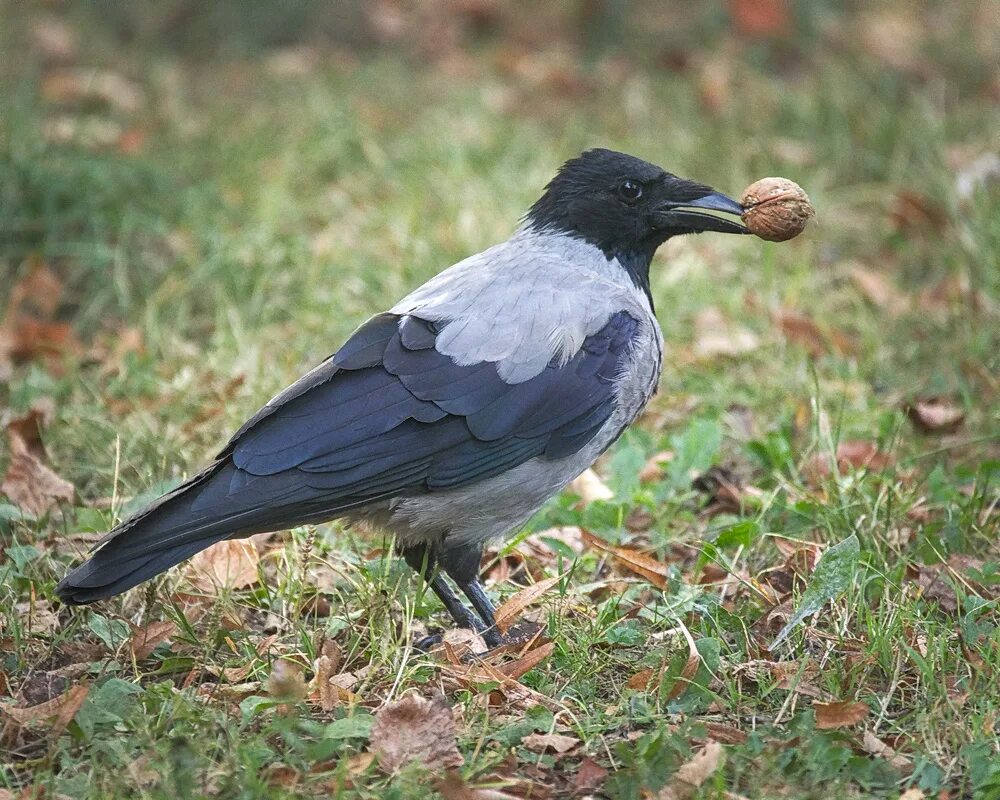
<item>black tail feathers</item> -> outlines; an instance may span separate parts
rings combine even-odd
[[[158,500],[146,509],[113,529],[102,541],[89,560],[74,569],[56,587],[56,594],[67,604],[85,604],[117,595],[164,571],[220,540],[283,528],[280,502],[276,508],[273,481],[268,492],[254,491],[229,460],[216,463]]]

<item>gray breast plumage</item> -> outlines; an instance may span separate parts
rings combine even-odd
[[[361,515],[393,531],[404,544],[445,539],[449,546],[503,537],[523,525],[546,501],[591,465],[639,414],[655,391],[661,366],[662,337],[648,300],[616,261],[607,259],[597,248],[565,235],[521,231],[507,242],[468,259],[443,272],[396,305],[391,313],[447,323],[437,340],[436,349],[460,364],[495,362],[499,376],[510,385],[532,380],[554,360],[566,362],[578,352],[587,338],[602,330],[614,315],[624,312],[637,321],[614,380],[614,405],[609,417],[594,437],[579,450],[563,458],[535,457],[504,473],[460,488],[415,496],[402,496],[369,508]]]

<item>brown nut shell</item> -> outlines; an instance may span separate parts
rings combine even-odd
[[[806,193],[797,183],[781,177],[768,177],[757,181],[745,189],[741,201],[745,209],[742,215],[742,220],[752,234],[769,241],[785,241],[795,237],[803,231],[809,219],[816,214]]]

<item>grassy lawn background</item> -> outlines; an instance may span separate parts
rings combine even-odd
[[[29,277],[50,270],[62,292],[30,298],[28,314],[57,327],[64,353],[50,353],[41,334],[20,356],[0,361],[0,409],[7,421],[50,402],[43,438],[51,467],[76,487],[75,501],[36,516],[0,497],[0,702],[22,708],[89,686],[72,721],[21,724],[0,710],[0,797],[486,797],[484,785],[516,797],[654,797],[710,738],[724,744],[725,762],[691,797],[1000,797],[1000,639],[997,463],[1000,458],[1000,199],[995,168],[1000,120],[999,17],[993,4],[961,1],[933,11],[904,1],[844,14],[833,4],[792,4],[787,29],[750,24],[738,3],[684,10],[652,4],[553,4],[533,17],[530,5],[331,6],[294,2],[282,14],[226,3],[123,7],[107,3],[0,3],[0,301],[6,308]],[[804,237],[783,245],[711,234],[668,242],[653,263],[653,293],[667,345],[662,383],[647,415],[596,467],[615,497],[583,505],[570,492],[555,500],[486,568],[500,599],[543,577],[564,576],[528,613],[554,645],[550,655],[520,678],[529,699],[456,677],[445,657],[413,650],[414,637],[447,622],[443,609],[391,555],[389,541],[331,524],[258,540],[260,581],[198,601],[179,568],[150,586],[83,610],[58,606],[54,584],[112,521],[192,472],[266,399],[335,349],[358,324],[446,266],[507,237],[561,161],[592,145],[623,149],[736,196],[752,179],[784,174],[808,189],[819,215]],[[455,714],[465,788],[413,766],[389,776],[368,758],[371,713],[410,690],[443,691]],[[329,712],[310,699],[274,707],[276,663],[298,664],[309,682],[324,640],[336,642],[351,688]],[[933,397],[965,416],[953,430],[921,430],[905,409]],[[170,637],[137,658],[133,630],[170,620]],[[794,609],[815,598],[820,610],[768,649]],[[832,572],[819,555],[855,535],[859,550]],[[559,733],[579,740],[566,754],[554,752],[529,734]],[[577,553],[574,527],[625,550],[622,559],[588,539]],[[627,567],[636,551],[656,561],[646,578]],[[102,95],[94,68],[120,76]],[[51,40],[63,25],[75,53]]]

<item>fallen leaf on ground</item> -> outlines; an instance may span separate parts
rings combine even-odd
[[[828,348],[826,338],[815,323],[808,317],[800,312],[787,309],[779,309],[773,313],[772,318],[787,340],[804,348],[811,356],[816,357],[826,352]]]
[[[549,642],[528,652],[519,658],[496,667],[497,671],[509,678],[517,680],[551,655],[555,647],[554,643]]]
[[[863,440],[848,440],[837,444],[835,455],[838,472],[843,475],[855,469],[866,469],[874,471],[882,471],[894,464],[891,455],[879,450],[876,443]],[[803,473],[814,482],[831,474],[830,454],[822,452],[813,455],[803,466]]]
[[[694,321],[694,355],[701,359],[708,359],[720,356],[732,357],[742,355],[756,349],[760,343],[759,338],[752,332],[725,319],[720,310],[714,307],[708,307],[697,314]]]
[[[924,399],[918,399],[907,405],[906,410],[911,421],[917,429],[923,433],[951,433],[958,429],[965,420],[966,415],[964,410],[947,399],[940,397],[933,397]]]
[[[588,546],[610,555],[629,571],[641,576],[658,588],[665,588],[668,580],[668,570],[667,565],[646,554],[631,548],[615,546],[584,530],[583,533],[584,543]]]
[[[6,429],[10,458],[6,474],[0,486],[0,491],[21,509],[36,517],[42,516],[58,502],[72,503],[75,495],[75,487],[46,465],[47,457],[40,435],[40,428],[51,415],[51,408],[36,406],[25,415],[8,422]]]
[[[921,596],[928,600],[935,601],[944,612],[953,613],[958,610],[958,597],[954,584],[960,584],[967,593],[974,593],[989,601],[1000,596],[1000,586],[996,585],[988,586],[976,580],[970,573],[983,571],[985,565],[982,560],[962,554],[952,554],[946,563],[918,565],[917,583],[921,590]]]
[[[791,17],[788,0],[729,0],[728,7],[732,22],[737,32],[750,37],[762,37],[783,36],[791,30]]]
[[[521,796],[512,794],[491,788],[470,786],[461,776],[457,770],[450,769],[441,777],[434,781],[434,787],[444,800],[521,800]]]
[[[573,786],[576,792],[581,794],[599,789],[603,784],[609,773],[608,770],[598,764],[587,756],[580,764],[573,780]]]
[[[654,676],[659,671],[652,668],[645,668],[633,674],[626,683],[627,688],[638,690],[645,690],[649,685]]]
[[[442,694],[436,692],[430,700],[411,693],[397,701],[388,703],[376,712],[370,738],[371,749],[377,756],[380,768],[387,773],[394,773],[408,763],[416,761],[433,770],[461,766],[463,759],[457,748],[453,713]]]
[[[70,325],[53,319],[62,293],[62,281],[41,258],[29,261],[28,271],[11,289],[6,310],[0,323],[0,376],[13,365],[39,358],[46,359],[54,371],[63,354],[77,352],[81,349]]]
[[[506,633],[514,622],[519,619],[524,610],[539,599],[561,580],[561,576],[555,576],[540,581],[521,590],[501,604],[495,613],[496,628],[502,633]]]
[[[856,264],[851,267],[849,274],[852,282],[859,292],[873,305],[886,311],[893,316],[903,313],[909,306],[908,299],[881,273],[860,264]]]
[[[14,610],[21,622],[23,629],[31,635],[50,635],[56,632],[60,626],[60,620],[57,612],[53,610],[48,600],[44,599],[30,599],[18,602],[14,606]]]
[[[871,731],[867,730],[863,733],[862,744],[863,749],[871,755],[882,758],[888,761],[896,768],[902,771],[906,770],[912,766],[911,760],[905,756],[897,753],[894,749],[876,736]]]
[[[130,648],[136,660],[140,661],[149,657],[158,645],[166,641],[178,631],[175,623],[171,621],[155,621],[134,629],[130,641]]]
[[[900,796],[898,800],[925,800],[925,794],[919,789],[915,787],[911,787],[903,792]]]
[[[568,491],[579,496],[582,504],[586,505],[598,500],[611,500],[615,495],[592,469],[587,469],[567,486]]]
[[[340,699],[338,689],[331,683],[332,679],[337,673],[343,660],[343,652],[339,644],[334,639],[326,639],[323,643],[320,654],[314,665],[315,681],[319,703],[323,711],[329,712],[336,706]]]
[[[441,642],[449,659],[453,663],[459,663],[470,654],[475,655],[485,654],[489,649],[481,634],[467,628],[450,628],[444,632]]]
[[[724,752],[722,746],[717,742],[709,740],[705,745],[703,749],[679,768],[660,791],[657,796],[659,800],[684,800],[693,796],[696,792],[720,767],[724,760]]]
[[[890,217],[893,225],[899,232],[908,232],[914,235],[925,235],[929,233],[942,231],[947,225],[948,217],[937,203],[925,194],[915,191],[903,190],[896,195]]]
[[[559,704],[546,696],[519,683],[518,679],[539,664],[553,652],[554,644],[549,642],[530,651],[516,660],[495,666],[486,661],[480,661],[471,665],[450,663],[444,666],[445,675],[453,679],[464,688],[487,694],[490,704],[497,705],[504,704],[509,710],[516,709],[526,710],[533,705],[540,705],[553,710],[563,709]]]
[[[868,705],[861,702],[844,701],[840,702],[820,703],[813,702],[812,708],[815,714],[815,728],[822,730],[835,729],[852,726],[857,724],[867,717],[870,712]]]
[[[553,752],[559,755],[565,754],[579,745],[580,741],[577,737],[552,733],[547,734],[535,733],[525,736],[522,740],[522,744],[530,750],[537,753]]]
[[[748,735],[743,731],[737,728],[721,723],[711,722],[706,722],[704,725],[707,731],[709,739],[719,742],[721,744],[744,744],[748,739]]]
[[[24,708],[17,708],[11,705],[0,705],[0,711],[23,726],[32,726],[47,727],[50,734],[54,737],[58,736],[72,720],[81,707],[89,692],[89,684],[80,683],[59,696],[40,704]]]
[[[46,74],[42,80],[41,89],[42,96],[47,102],[65,105],[74,105],[87,102],[99,102],[129,114],[138,110],[145,104],[145,95],[140,86],[114,71],[80,67],[54,70]]]
[[[198,553],[189,561],[183,575],[196,590],[206,593],[212,593],[228,589],[240,589],[252,585],[258,581],[259,556],[255,543],[249,539],[236,539],[219,542]]]
[[[672,686],[667,696],[668,701],[674,700],[682,695],[697,674],[701,663],[701,656],[690,633],[682,626],[689,648],[689,655],[678,677]]]

